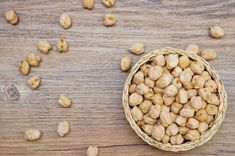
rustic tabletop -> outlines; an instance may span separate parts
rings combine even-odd
[[[39,1],[29,0],[1,0],[0,5],[0,114],[0,156],[21,155],[27,156],[42,155],[81,156],[86,155],[86,150],[89,145],[99,146],[101,156],[141,156],[164,155],[235,155],[235,135],[234,131],[235,109],[235,70],[235,0],[129,0],[118,0],[114,8],[106,8],[102,5],[101,0],[96,0],[95,8],[91,11],[83,9],[81,5],[81,0],[43,0]],[[183,48],[190,43],[196,43],[202,48],[212,48],[217,52],[218,58],[211,63],[219,73],[225,85],[228,95],[228,107],[225,120],[219,130],[212,139],[202,146],[186,152],[174,153],[161,151],[148,145],[137,136],[126,121],[122,105],[122,91],[125,80],[128,74],[120,71],[119,64],[121,57],[125,55],[131,56],[135,63],[141,56],[134,56],[126,50],[135,42],[143,42],[146,46],[146,52],[167,46]],[[70,43],[69,52],[61,54],[57,53],[54,47],[48,56],[39,52],[34,44],[40,39],[46,39],[54,45],[61,35]],[[31,52],[39,54],[43,60],[39,68],[33,68],[28,76],[22,76],[17,70],[18,62]],[[35,142],[26,142],[23,138],[23,132],[29,128],[37,128],[43,131],[42,139]],[[208,26],[217,24],[223,27],[226,35],[221,39],[214,39],[208,36]],[[56,132],[57,123],[64,120],[71,122],[71,131],[68,136],[61,138]],[[3,16],[4,12],[12,9],[16,11],[20,18],[19,24],[14,26],[7,23]],[[71,16],[73,23],[72,28],[65,30],[58,24],[60,14],[67,11]],[[32,91],[26,84],[27,79],[33,75],[41,75],[42,83],[38,90]],[[67,94],[72,98],[73,104],[71,108],[64,109],[58,106],[57,101],[60,94]],[[107,13],[111,13],[117,16],[117,24],[113,27],[104,27],[102,23],[102,16]],[[5,88],[11,88],[11,96],[5,94]]]

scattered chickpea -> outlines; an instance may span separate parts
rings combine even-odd
[[[224,31],[220,26],[216,25],[212,26],[209,28],[209,33],[211,37],[216,38],[222,38],[224,35]]]
[[[72,25],[72,21],[68,13],[62,13],[60,17],[60,21],[59,21],[62,28],[67,29],[71,27]]]
[[[93,0],[83,0],[82,4],[83,8],[87,9],[92,10],[95,4],[95,1]]]
[[[120,67],[122,71],[128,71],[131,67],[132,63],[132,59],[128,56],[124,56],[121,60]]]
[[[57,132],[59,136],[63,137],[68,134],[70,130],[70,126],[69,122],[65,121],[61,121],[63,122],[59,122],[57,128]]]
[[[106,14],[105,16],[104,14],[103,23],[105,26],[112,26],[116,24],[116,17],[115,16],[110,14]]]
[[[184,49],[188,52],[192,52],[190,53],[198,54],[199,52],[199,46],[196,44],[190,44]]]
[[[38,76],[32,76],[28,81],[27,83],[31,89],[35,90],[36,89],[40,86],[41,80],[42,79]]]
[[[30,66],[28,62],[25,60],[21,60],[23,61],[20,61],[18,68],[21,74],[22,73],[23,75],[27,75],[28,74],[30,70]]]
[[[36,129],[28,129],[30,130],[26,130],[24,134],[24,139],[28,141],[35,141],[40,139],[42,134],[41,135],[41,131]]]
[[[27,57],[26,59],[29,64],[30,65],[36,67],[38,67],[41,61],[41,57],[40,56],[33,53],[30,53]]]
[[[71,100],[68,96],[64,95],[60,95],[59,100],[58,98],[58,103],[61,107],[66,108],[70,107],[72,104]]]
[[[216,54],[214,50],[210,49],[204,49],[201,53],[200,55],[202,55],[200,56],[206,60],[211,60],[215,59],[217,55]]]
[[[17,24],[19,20],[19,17],[15,11],[11,10],[6,12],[5,13],[5,18],[7,22],[13,25]]]
[[[69,46],[68,42],[63,39],[65,38],[60,38],[57,43],[56,48],[59,53],[66,52],[68,51]]]
[[[87,150],[87,156],[98,156],[98,148],[95,146],[89,146]]]
[[[52,48],[51,44],[47,41],[45,40],[39,40],[36,44],[37,47],[39,51],[45,54],[49,53],[49,52]]]
[[[102,0],[102,1],[104,5],[105,6],[109,8],[114,6],[115,2],[115,0]]]
[[[144,44],[142,43],[135,43],[137,44],[133,44],[129,49],[130,52],[134,54],[139,55],[143,53],[144,53],[145,49],[144,48]]]

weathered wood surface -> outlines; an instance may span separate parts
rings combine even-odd
[[[94,10],[90,11],[82,9],[80,0],[43,0],[39,1],[27,0],[0,0],[0,87],[1,91],[0,100],[0,155],[22,155],[26,156],[43,155],[84,156],[89,145],[100,146],[100,156],[141,156],[164,155],[235,155],[235,114],[235,50],[235,0],[190,0],[185,1],[171,0],[118,0],[114,8],[106,8],[97,0]],[[192,150],[176,154],[159,150],[149,146],[138,137],[130,127],[124,116],[121,100],[123,86],[128,73],[124,73],[119,70],[119,59],[126,54],[132,56],[135,61],[140,57],[129,54],[127,50],[130,45],[137,42],[145,42],[147,52],[158,48],[169,46],[183,48],[190,43],[197,43],[203,48],[214,48],[218,55],[218,59],[211,62],[220,74],[228,93],[228,108],[225,120],[216,135],[204,145]],[[44,60],[39,68],[33,68],[28,76],[22,76],[17,70],[17,63],[30,52],[38,53],[34,43],[40,39],[48,39],[54,46],[59,36],[64,36],[71,46],[69,52],[64,54],[58,54],[54,48],[49,55],[40,54]],[[23,131],[29,128],[40,128],[43,132],[43,138],[36,142],[25,142],[23,138]],[[213,39],[208,36],[208,25],[217,24],[223,26],[226,34],[223,39]],[[70,121],[72,131],[64,138],[60,138],[55,131],[57,123],[63,120]],[[12,9],[16,10],[20,17],[20,22],[17,26],[8,25],[3,17],[4,11]],[[58,23],[59,16],[63,12],[69,12],[73,21],[72,29],[63,30]],[[42,77],[42,85],[37,91],[30,90],[26,84],[26,80],[31,76],[37,74]],[[116,14],[118,22],[114,27],[107,28],[102,25],[102,16],[106,13]],[[65,93],[72,97],[73,104],[69,109],[60,108],[57,103],[58,96]],[[19,95],[15,94],[12,95],[13,100],[9,99],[4,92],[4,88],[12,83],[19,91]]]

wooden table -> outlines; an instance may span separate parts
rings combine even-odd
[[[235,0],[199,0],[195,1],[161,0],[118,0],[114,8],[106,8],[101,4],[101,0],[96,0],[95,8],[91,11],[83,9],[81,5],[81,0],[44,0],[38,1],[28,0],[24,1],[0,0],[0,87],[1,91],[0,98],[0,156],[10,155],[35,156],[39,155],[78,156],[86,155],[86,150],[89,145],[99,146],[101,156],[141,156],[164,155],[235,155],[235,114],[235,64]],[[147,52],[163,47],[168,46],[183,48],[190,43],[198,43],[202,49],[211,48],[217,52],[218,58],[210,63],[216,68],[224,82],[228,95],[228,107],[225,120],[216,135],[204,145],[190,151],[178,153],[165,152],[149,146],[138,137],[130,127],[125,118],[121,100],[123,86],[128,73],[121,72],[119,68],[119,62],[122,56],[130,55],[135,63],[141,56],[133,56],[126,50],[135,42],[145,42]],[[55,46],[57,39],[62,36],[70,43],[70,49],[68,53],[58,54],[54,48],[49,55],[40,54],[34,44],[40,39],[45,39],[49,41]],[[32,52],[39,54],[43,60],[39,68],[33,68],[28,76],[22,76],[17,70],[18,62]],[[43,136],[41,140],[34,142],[26,142],[23,138],[23,132],[29,128],[37,128],[43,130]],[[208,36],[208,27],[214,24],[222,25],[226,34],[223,39],[213,39]],[[3,16],[4,11],[14,9],[19,14],[20,22],[17,26],[8,25]],[[57,123],[64,120],[71,122],[71,133],[62,139],[56,132]],[[73,27],[64,31],[58,23],[60,14],[67,11],[71,16],[73,21]],[[33,75],[40,75],[42,79],[42,84],[38,90],[32,91],[26,84],[27,79]],[[59,94],[67,94],[72,98],[73,104],[71,108],[65,109],[58,106],[57,101]],[[104,27],[102,23],[102,16],[107,13],[111,13],[117,16],[117,24],[113,27]],[[4,92],[5,87],[10,87],[14,94],[9,98]]]

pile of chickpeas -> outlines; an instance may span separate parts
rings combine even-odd
[[[201,135],[207,131],[214,119],[216,114],[218,113],[218,106],[220,102],[218,97],[217,84],[206,70],[204,65],[200,62],[192,60],[186,55],[169,54],[167,55],[159,54],[152,58],[148,62],[141,66],[139,70],[134,75],[130,86],[129,87],[129,105],[131,109],[131,113],[132,117],[138,125],[146,134],[159,141],[165,144],[169,143],[173,145],[177,145],[182,144],[188,141],[192,141],[199,140]]]

